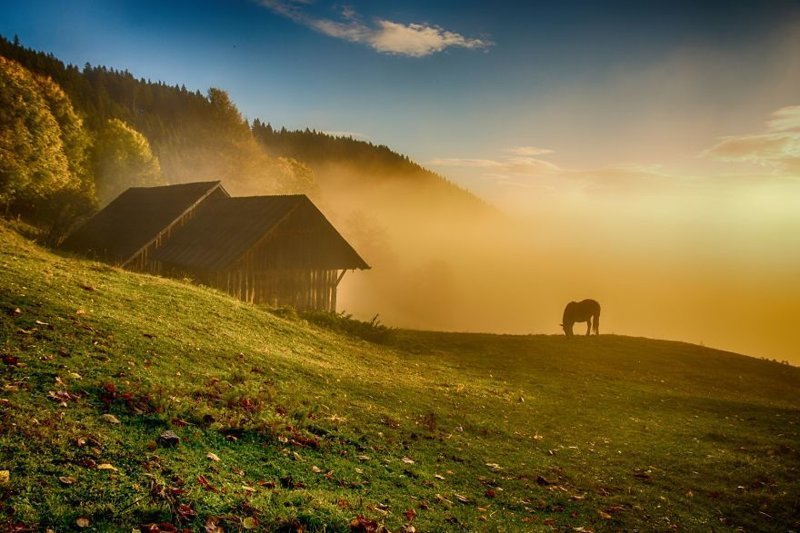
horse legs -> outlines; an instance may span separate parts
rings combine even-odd
[[[599,317],[600,319],[599,312],[598,314],[594,316],[594,330],[596,335],[599,335]]]
[[[592,326],[592,317],[590,316],[587,320],[587,327],[586,336],[589,336],[591,332]]]

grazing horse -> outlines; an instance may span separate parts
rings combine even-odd
[[[566,335],[573,336],[573,326],[575,322],[587,322],[587,327],[586,335],[590,335],[593,324],[595,334],[599,335],[599,320],[601,308],[598,302],[592,299],[587,299],[580,302],[571,301],[565,308],[561,325]]]

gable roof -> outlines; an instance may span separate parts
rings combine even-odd
[[[369,269],[367,264],[305,195],[285,195],[281,196],[232,197],[211,200],[185,225],[174,232],[166,243],[154,252],[153,259],[181,267],[209,271],[218,271],[230,268],[250,249],[270,239],[278,239],[268,251],[268,268],[359,269]],[[303,233],[288,238],[277,234],[273,230],[294,220],[301,224]]]
[[[166,231],[179,219],[211,194],[219,189],[225,196],[229,196],[218,181],[212,181],[153,187],[137,187],[126,190],[64,241],[62,247],[68,250],[89,254],[113,263],[124,265],[144,248]]]

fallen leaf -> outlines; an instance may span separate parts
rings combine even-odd
[[[38,320],[35,320],[35,324],[43,326],[47,326],[51,325],[49,323]]]
[[[445,480],[445,477],[439,474],[435,474],[434,477],[439,480]]]
[[[311,470],[315,473],[320,473],[323,471],[320,468],[314,465],[314,466],[311,467]]]
[[[206,457],[210,460],[212,461],[219,462],[220,460],[220,458],[215,454],[211,452],[209,452]]]
[[[349,525],[352,532],[357,533],[368,533],[375,532],[378,528],[378,523],[375,521],[366,518],[360,515],[351,520]]]
[[[346,499],[339,499],[337,502],[337,506],[341,509],[348,509],[352,506],[351,505]]]
[[[453,504],[453,502],[440,494],[436,493],[438,494],[435,494],[435,499],[436,497],[437,501],[450,504]]]
[[[106,422],[112,424],[120,424],[120,420],[115,416],[112,414],[107,413],[100,416],[101,419]]]
[[[77,480],[73,477],[69,476],[62,476],[58,478],[61,483],[65,485],[71,485],[75,483],[76,481]]]
[[[485,463],[485,465],[493,470],[501,470],[502,468],[501,466],[496,463]]]
[[[404,457],[401,459],[403,463],[408,464],[414,464],[415,462],[415,461],[407,457]]]
[[[360,455],[356,458],[360,461],[363,462],[365,462],[370,460],[370,457],[366,455]]]
[[[212,492],[217,492],[217,489],[209,482],[206,477],[202,475],[198,475],[197,478],[198,483],[206,490]]]
[[[602,510],[598,510],[598,513],[601,518],[605,520],[610,520],[613,518],[612,515]]]
[[[10,471],[6,470],[0,470],[0,486],[4,486],[10,484]]]
[[[80,528],[85,528],[89,527],[90,523],[89,519],[84,517],[80,517],[76,519],[76,525]]]
[[[184,520],[192,520],[197,517],[197,513],[195,511],[190,505],[186,504],[180,504],[175,511],[178,516]]]
[[[258,527],[259,523],[254,517],[246,517],[242,520],[241,525],[243,529],[250,530],[255,529]]]
[[[470,500],[465,496],[461,495],[457,493],[454,493],[454,495],[458,501],[459,501],[462,503],[470,503]]]
[[[217,517],[209,517],[206,521],[204,525],[204,531],[207,533],[224,533],[224,529],[219,526]]]
[[[118,470],[117,468],[112,465],[108,463],[104,463],[97,465],[97,469],[100,470],[107,470],[117,472]]]
[[[486,490],[485,495],[488,498],[493,498],[496,496],[496,492],[492,489],[490,488]]]
[[[403,513],[406,517],[408,521],[412,521],[416,518],[417,514],[415,510],[412,508],[407,510]]]

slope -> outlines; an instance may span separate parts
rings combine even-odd
[[[381,346],[323,330],[289,314],[284,318],[201,287],[127,272],[46,252],[3,225],[0,230],[0,522],[9,528],[117,530],[148,525],[149,530],[194,529],[373,530],[380,524],[392,530],[533,530],[554,528],[613,529],[797,529],[799,481],[800,369],[686,344],[612,336],[570,339],[547,336],[507,336],[396,331],[390,346]]]

